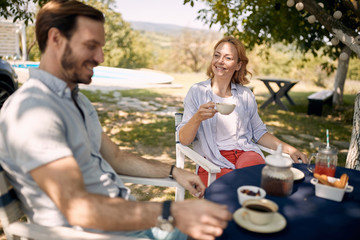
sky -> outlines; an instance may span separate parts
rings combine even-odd
[[[197,11],[205,7],[205,3],[198,1],[196,1],[193,8],[188,2],[186,5],[183,5],[184,0],[116,0],[117,11],[121,13],[124,20],[127,21],[139,21],[157,23],[168,24],[172,24],[186,27],[190,27],[204,29],[208,29],[208,26],[205,26],[201,21],[196,19],[197,15]],[[214,26],[211,28],[215,30]]]

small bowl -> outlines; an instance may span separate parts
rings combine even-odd
[[[318,179],[314,178],[312,178],[310,182],[314,185],[315,185],[315,194],[318,198],[319,197],[339,202],[341,202],[346,191],[347,192],[352,192],[354,187],[347,184],[346,184],[345,188],[340,188],[329,186],[319,183]],[[334,182],[339,179],[338,178],[328,177],[329,182]]]
[[[239,187],[237,190],[239,202],[242,205],[246,200],[253,199],[260,199],[265,198],[266,194],[266,191],[263,189],[259,187],[255,186],[247,185],[246,185]],[[252,192],[255,193],[260,193],[260,195],[254,196],[242,192],[243,190],[247,190]]]

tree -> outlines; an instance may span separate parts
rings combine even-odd
[[[40,7],[50,0],[3,0],[1,1],[0,2],[0,16],[5,18],[6,19],[10,18],[13,19],[13,22],[20,21],[24,21],[27,26],[29,22],[33,22],[34,17],[35,5],[37,2]]]
[[[141,36],[139,32],[134,30],[130,27],[130,24],[124,21],[120,13],[118,13],[111,9],[111,4],[109,5],[112,1],[103,1],[89,0],[86,2],[103,12],[105,16],[105,21],[106,43],[103,49],[105,57],[103,65],[112,67],[133,68],[148,68],[151,64],[152,53],[147,44],[145,39]]]
[[[102,11],[104,13],[105,17],[106,44],[103,49],[105,57],[103,65],[112,67],[135,68],[141,68],[150,67],[152,54],[148,48],[145,40],[140,36],[139,32],[132,30],[129,24],[122,19],[121,14],[112,10],[111,7],[115,2],[111,0],[95,1],[97,0],[87,0],[87,4],[91,5]],[[29,59],[35,61],[40,61],[40,52],[36,42],[34,25],[32,25],[27,27],[27,48]],[[41,0],[42,4],[49,0]]]
[[[334,96],[333,101],[335,105],[341,104],[343,100],[343,90],[346,77],[347,69],[350,57],[360,57],[360,39],[359,35],[360,27],[359,21],[360,17],[360,1],[343,0],[343,1],[332,0],[324,1],[322,5],[319,0],[268,0],[264,1],[250,0],[201,0],[206,2],[207,7],[199,11],[198,19],[200,19],[211,26],[214,24],[220,24],[222,29],[226,31],[228,35],[233,35],[241,39],[247,47],[251,49],[256,45],[264,44],[270,48],[272,44],[279,42],[286,44],[294,44],[298,50],[304,53],[311,52],[315,57],[321,48],[321,53],[335,59],[341,56],[338,61],[338,68],[334,83]],[[332,14],[336,11],[341,11],[342,15],[340,19],[336,19]],[[192,7],[197,0],[184,0],[184,4],[190,3]],[[323,62],[323,66],[330,69],[335,67]],[[334,39],[333,41],[334,45],[329,44],[330,39]],[[294,6],[295,2],[297,7],[288,7],[287,4]],[[340,40],[340,44],[336,44],[336,39]],[[303,9],[299,8],[302,3]]]
[[[216,42],[219,37],[219,33],[215,32],[204,32],[200,34],[192,30],[186,30],[185,28],[179,38],[175,39],[173,45],[174,55],[172,58],[177,60],[175,64],[177,66],[177,70],[190,70],[193,72],[199,72],[205,70],[207,67],[212,54],[212,47]]]

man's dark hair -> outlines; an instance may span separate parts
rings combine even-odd
[[[51,28],[55,27],[69,40],[76,29],[76,20],[78,16],[82,16],[90,18],[98,21],[105,22],[104,16],[102,12],[90,6],[80,2],[73,0],[54,0],[49,2],[42,7],[37,15],[36,22],[36,36],[40,50],[42,53],[45,51],[48,38],[48,32]]]

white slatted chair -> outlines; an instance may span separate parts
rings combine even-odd
[[[23,221],[24,214],[21,208],[21,204],[12,186],[8,181],[5,172],[0,165],[0,221],[7,240],[19,239],[23,240],[27,239],[40,240],[77,240],[84,239],[95,240],[93,239],[101,240],[137,240],[146,239],[140,238],[135,238],[105,234],[87,232],[68,227],[48,227]]]
[[[216,180],[216,174],[220,172],[220,167],[212,163],[199,154],[189,147],[181,144],[179,140],[178,132],[176,130],[176,163],[183,168],[184,166],[185,157],[187,157],[191,160],[195,162],[198,166],[200,166],[208,172],[208,186],[214,181]],[[183,114],[181,113],[176,113],[175,116],[175,126],[177,127],[180,123],[182,119]],[[262,151],[270,154],[274,154],[276,152],[275,151],[266,147],[262,146],[258,144],[258,146]],[[286,157],[291,157],[287,154],[283,153],[282,155]]]
[[[215,180],[214,176],[216,176],[216,172],[220,172],[220,169],[215,165],[205,159],[200,155],[188,147],[181,144],[178,139],[178,135],[176,131],[176,128],[181,121],[182,117],[182,113],[175,113],[175,129],[176,151],[176,167],[184,169],[184,165],[185,157],[186,156],[194,161],[208,171],[215,174],[211,176],[211,182]],[[123,175],[119,175],[125,183],[130,183],[151,185],[167,187],[176,187],[175,197],[175,201],[180,201],[184,200],[185,196],[185,189],[179,184],[175,180],[168,178],[144,178],[128,176]]]
[[[185,197],[185,189],[173,179],[167,178],[150,178],[136,177],[123,175],[119,175],[119,176],[123,181],[125,183],[129,183],[140,184],[157,186],[166,187],[174,187],[176,188],[175,195],[175,201],[183,201]],[[179,168],[184,168],[184,160],[185,159],[176,157],[176,167]],[[175,120],[175,130],[177,125]]]
[[[148,185],[158,186],[165,187],[174,187],[176,188],[175,197],[175,201],[180,201],[184,200],[185,194],[185,189],[179,184],[174,180],[169,178],[151,178],[135,177],[123,175],[119,175],[119,176],[123,181],[125,183],[130,183]],[[177,163],[176,162],[176,166],[179,167]]]

